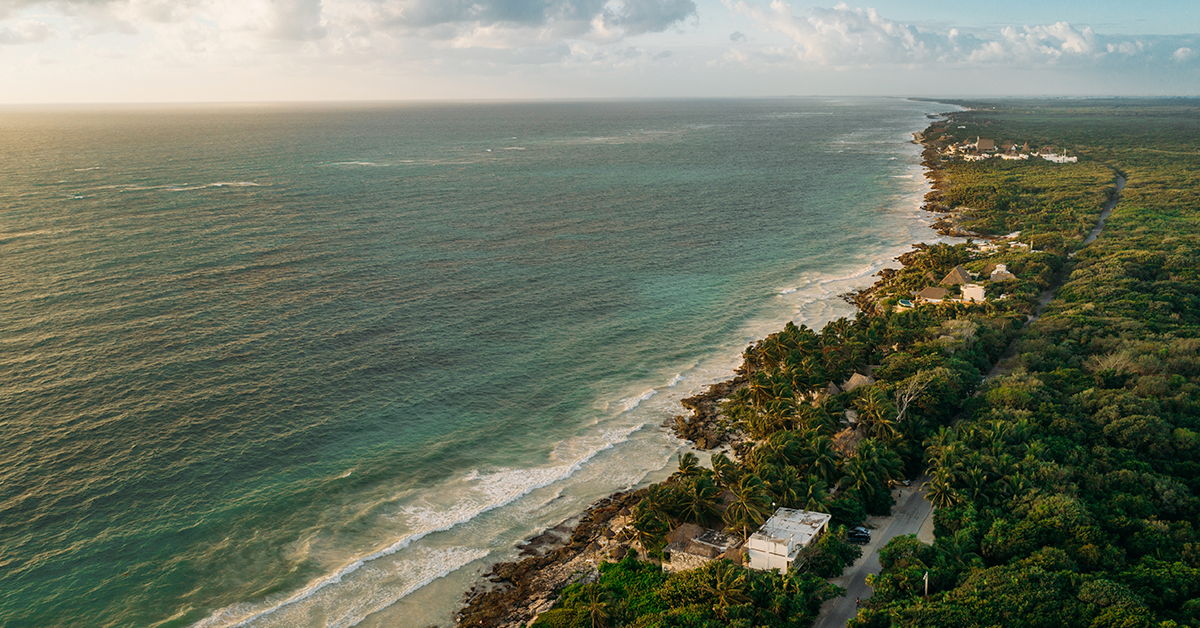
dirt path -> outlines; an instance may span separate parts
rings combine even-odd
[[[1120,193],[1126,185],[1126,179],[1118,174],[1116,180],[1116,190],[1102,211],[1097,223],[1085,239],[1082,246],[1088,246],[1098,238],[1102,232],[1106,221],[1118,202]],[[1041,316],[1065,281],[1068,275],[1064,273],[1045,291],[1039,295],[1038,306],[1035,312],[1026,322],[1022,330],[1027,329]],[[991,379],[1010,370],[1004,366],[1015,354],[1016,344],[1020,338],[1020,334],[1008,347],[990,372],[986,375],[985,379]],[[1071,253],[1070,257],[1074,257],[1075,253]]]

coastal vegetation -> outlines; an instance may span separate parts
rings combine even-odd
[[[1195,529],[1200,513],[1197,432],[1200,428],[1199,281],[1194,251],[1200,243],[1200,104],[1193,101],[1115,101],[971,104],[972,111],[951,116],[951,130],[963,126],[1069,146],[1084,166],[1092,162],[1123,174],[1129,182],[1101,237],[1070,260],[1065,281],[1043,316],[1020,338],[1004,374],[988,381],[962,418],[924,441],[931,497],[936,506],[937,542],[927,546],[910,537],[894,539],[882,554],[883,572],[872,582],[875,592],[855,622],[859,626],[1040,626],[1171,626],[1200,624],[1200,543]],[[970,164],[987,178],[1003,165]],[[929,572],[929,597],[924,597],[922,575]],[[979,219],[995,221],[992,210]]]
[[[868,580],[874,591],[852,623],[856,626],[1200,626],[1200,498],[1200,268],[1195,261],[1200,245],[1200,103],[1099,101],[964,103],[971,108],[934,123],[922,136],[934,186],[926,200],[947,232],[972,235],[966,243],[918,246],[856,299],[862,312],[815,330],[792,324],[746,348],[737,378],[712,389],[719,411],[676,420],[677,432],[709,448],[725,444],[706,469],[693,454],[683,454],[671,479],[633,495],[629,517],[634,553],[600,567],[598,578],[563,588],[556,607],[540,616],[535,626],[807,626],[837,589],[827,583],[860,555],[845,539],[845,528],[891,511],[895,483],[920,477],[935,509],[935,542],[926,545],[912,536],[895,537],[880,552],[881,572]],[[678,574],[663,573],[668,531],[688,522],[745,538],[779,506],[832,513],[834,526],[789,573],[756,572],[723,558]],[[1072,151],[1079,163],[955,159],[937,148],[981,136],[1003,137]],[[959,266],[984,288],[984,301],[961,300],[961,287],[951,284],[946,300],[911,303],[915,292],[938,283]],[[1084,240],[1117,190],[1118,174],[1129,182],[1100,239],[1085,247]],[[999,263],[1013,276],[992,275]]]

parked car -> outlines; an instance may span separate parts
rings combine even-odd
[[[870,531],[861,526],[858,526],[848,531],[847,536],[847,540],[852,543],[863,544],[869,543],[871,539]]]

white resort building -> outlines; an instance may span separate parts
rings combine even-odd
[[[784,508],[780,508],[763,525],[759,530],[749,537],[747,545],[750,568],[762,570],[777,569],[786,573],[801,550],[808,546],[825,532],[831,519],[831,514]]]

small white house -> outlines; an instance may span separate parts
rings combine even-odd
[[[977,284],[972,283],[961,286],[962,298],[964,302],[980,302],[985,300],[985,292],[983,287]]]
[[[780,508],[763,525],[759,530],[749,537],[747,545],[750,568],[762,570],[778,569],[782,572],[787,572],[800,551],[811,544],[825,532],[831,519],[831,514],[784,508]]]
[[[991,281],[996,282],[1005,281],[1016,278],[1016,276],[1007,270],[1005,264],[997,264],[990,276]]]

